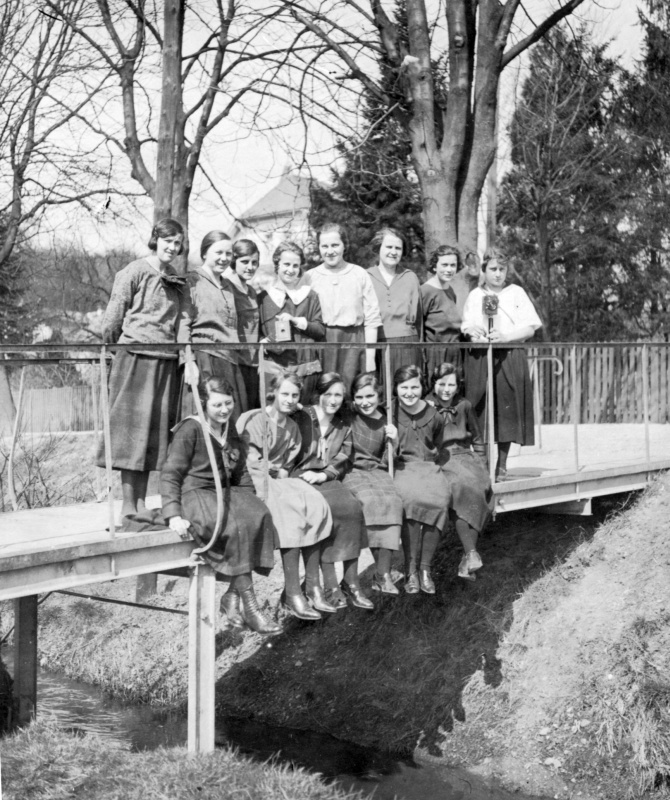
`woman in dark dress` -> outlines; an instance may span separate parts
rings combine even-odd
[[[353,447],[351,429],[340,416],[345,396],[345,388],[341,377],[336,373],[324,373],[317,381],[314,396],[315,404],[299,411],[293,416],[300,430],[302,443],[300,453],[292,472],[292,476],[298,476],[322,493],[330,508],[333,521],[332,533],[324,543],[321,553],[321,565],[325,587],[325,600],[335,611],[346,606],[346,595],[355,607],[371,610],[374,606],[361,589],[358,573],[358,560],[361,548],[367,546],[366,528],[361,503],[341,481],[348,468]],[[340,586],[335,569],[336,562],[343,562],[344,577]],[[312,592],[318,592],[320,587],[312,587]],[[318,610],[327,610],[318,605]]]
[[[264,343],[283,342],[307,343],[325,340],[325,326],[323,322],[319,297],[309,286],[300,283],[305,260],[303,250],[294,242],[284,242],[275,249],[273,255],[276,277],[275,282],[259,292],[258,299],[260,314],[260,332]],[[268,381],[272,375],[285,371],[293,372],[303,378],[302,404],[311,404],[313,391],[321,371],[321,362],[316,348],[276,350],[266,346],[266,373]]]
[[[246,467],[246,449],[230,421],[234,406],[233,389],[223,378],[208,378],[199,385],[199,394],[205,413],[207,429],[203,428],[198,417],[190,417],[182,421],[175,429],[167,460],[161,473],[161,489],[163,514],[169,521],[169,526],[186,539],[190,531],[200,545],[210,540],[213,534],[217,515],[217,495],[213,472],[205,441],[206,436],[210,436],[224,493],[224,514],[221,533],[211,552],[216,570],[230,578],[230,588],[221,600],[221,607],[234,627],[248,626],[254,631],[265,634],[275,634],[281,632],[281,627],[261,613],[255,596],[251,575],[252,570],[268,575],[273,566],[276,531],[267,507],[254,495],[252,482]]]
[[[130,344],[133,348],[117,352],[114,357],[109,384],[109,396],[112,469],[121,470],[122,496],[122,517],[132,515],[144,509],[150,470],[161,470],[167,455],[169,431],[175,423],[179,389],[177,375],[178,358],[176,348],[168,346],[176,342],[178,321],[185,279],[176,275],[170,264],[183,250],[184,230],[179,222],[166,217],[154,226],[148,246],[151,255],[132,262],[117,273],[103,321],[103,342],[108,343]],[[164,351],[142,349],[146,344],[166,344]],[[100,446],[97,460],[98,466],[105,467],[104,446]]]
[[[398,434],[396,427],[388,423],[386,415],[380,407],[380,386],[374,373],[363,373],[355,379],[352,388],[352,397],[355,411],[351,423],[353,443],[353,452],[350,457],[351,469],[344,477],[344,484],[362,503],[367,532],[368,544],[375,558],[376,573],[372,583],[372,591],[396,596],[400,593],[391,578],[391,567],[392,553],[399,549],[403,515],[403,503],[388,469],[389,451],[389,442],[397,444]]]
[[[475,580],[474,572],[482,567],[482,562],[476,548],[478,537],[485,526],[493,509],[493,496],[486,464],[486,448],[481,436],[477,419],[470,403],[458,394],[462,383],[456,366],[450,363],[443,363],[434,370],[432,377],[433,391],[426,399],[436,407],[445,420],[438,462],[451,487],[452,499],[450,514],[464,550],[464,555],[459,566],[458,575],[464,579]]]
[[[435,594],[435,586],[430,572],[432,560],[442,532],[446,526],[451,499],[450,487],[436,460],[442,441],[444,423],[440,414],[423,399],[422,371],[414,364],[397,370],[394,376],[394,392],[397,397],[399,443],[395,467],[394,483],[403,501],[405,516],[402,534],[406,573],[405,591],[411,595],[422,591],[429,594]]]

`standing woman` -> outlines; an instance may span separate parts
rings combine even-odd
[[[402,500],[388,471],[388,441],[397,443],[398,433],[395,426],[388,424],[386,415],[380,408],[380,386],[374,373],[363,373],[355,379],[352,388],[352,395],[355,412],[351,424],[353,452],[350,457],[351,469],[344,477],[344,484],[362,503],[367,533],[368,543],[375,559],[376,573],[372,583],[373,591],[396,596],[400,593],[390,577],[392,553],[399,549],[403,514]]]
[[[329,507],[322,494],[304,480],[288,477],[302,448],[299,428],[289,415],[296,411],[302,385],[301,379],[291,372],[272,377],[267,397],[266,418],[260,409],[251,410],[240,416],[237,423],[237,430],[248,447],[247,464],[257,493],[263,497],[267,480],[267,496],[265,501],[270,511],[278,533],[278,539],[284,571],[285,587],[282,598],[285,607],[292,615],[305,620],[317,620],[321,618],[320,610],[331,613],[332,608],[315,588],[320,587],[319,570],[321,543],[331,534],[332,522]],[[300,586],[299,563],[301,552],[305,567],[305,587],[314,607],[311,607]],[[263,463],[264,440],[268,450],[268,476]]]
[[[375,607],[361,589],[358,572],[358,560],[361,548],[367,546],[366,528],[361,503],[341,481],[348,468],[353,449],[351,429],[340,416],[345,398],[345,385],[338,373],[323,373],[315,386],[314,404],[303,409],[294,416],[300,430],[302,446],[292,474],[301,478],[320,492],[326,500],[332,514],[333,526],[331,535],[324,543],[321,553],[321,568],[324,576],[325,600],[336,610],[346,606],[346,595],[355,607],[370,610]],[[336,562],[343,562],[344,576],[341,587],[336,576],[335,566]],[[321,587],[312,587],[313,592],[319,592]]]
[[[462,330],[474,342],[502,344],[527,341],[543,324],[526,292],[516,284],[505,286],[509,261],[499,249],[491,248],[485,253],[482,265],[484,284],[470,292],[464,308]],[[493,349],[494,411],[494,439],[498,444],[498,457],[495,478],[505,479],[507,472],[507,460],[511,442],[529,446],[534,444],[533,396],[527,361],[523,348],[498,348]],[[480,429],[485,432],[485,441],[489,438],[488,432],[486,402],[487,372],[487,348],[473,348],[466,351],[465,368],[465,397],[472,405],[479,421]],[[483,299],[488,296],[498,297],[497,313],[489,318],[483,314]],[[489,319],[493,322],[489,331]]]
[[[233,290],[230,282],[221,277],[232,261],[232,243],[228,235],[220,231],[210,231],[202,240],[200,250],[203,266],[187,274],[187,288],[179,323],[178,341],[209,344],[208,348],[194,350],[195,363],[186,363],[186,378],[205,379],[212,377],[224,378],[231,386],[234,400],[235,416],[248,407],[246,389],[238,364],[239,350],[226,349],[226,345],[238,343],[238,321]],[[194,413],[194,406],[189,387],[185,385],[182,390],[182,417]]]
[[[259,249],[253,241],[246,239],[240,239],[233,244],[231,265],[223,271],[223,278],[229,282],[234,299],[238,322],[238,338],[241,343],[257,343],[259,339],[259,313],[256,291],[249,283],[256,273],[259,265]],[[258,366],[258,354],[254,348],[236,350],[239,368],[246,391],[246,402],[240,409],[240,413],[260,406]]]
[[[392,348],[390,352],[391,375],[402,365],[415,364],[421,367],[422,361],[421,349],[418,345],[421,339],[423,321],[422,316],[420,283],[414,271],[402,268],[400,264],[405,248],[405,242],[401,233],[393,227],[386,227],[379,230],[372,239],[372,246],[379,251],[379,260],[377,265],[368,271],[378,300],[381,316],[381,325],[377,337],[377,342],[407,343],[406,347]]]
[[[481,436],[478,422],[470,403],[460,396],[461,382],[456,365],[445,362],[438,366],[432,375],[433,390],[427,401],[433,403],[444,419],[444,427],[438,462],[451,487],[452,499],[450,515],[464,550],[464,555],[459,565],[458,576],[474,581],[474,572],[482,567],[482,561],[476,549],[478,537],[485,526],[493,509],[493,496],[486,464],[486,448]]]
[[[264,342],[287,342],[306,343],[325,340],[325,327],[323,323],[320,302],[317,294],[306,284],[299,285],[305,261],[303,250],[296,244],[289,241],[279,245],[272,255],[277,280],[259,293],[260,329]],[[266,347],[266,366],[269,376],[285,371],[293,372],[303,378],[301,402],[306,405],[311,402],[313,391],[322,368],[316,348],[276,351]]]
[[[459,249],[452,245],[442,245],[432,253],[429,263],[429,272],[434,273],[421,287],[424,333],[426,342],[452,343],[462,340],[461,328],[463,308],[471,287],[461,280],[454,280],[462,267]],[[427,374],[430,378],[437,366],[446,361],[460,365],[462,361],[461,350],[456,347],[431,347],[426,349]]]
[[[132,515],[144,509],[150,470],[161,470],[167,455],[168,435],[175,421],[178,399],[177,350],[167,346],[164,351],[144,350],[142,345],[176,343],[178,321],[185,280],[176,275],[170,264],[183,250],[184,232],[180,222],[167,218],[159,221],[153,228],[148,246],[151,255],[132,262],[117,273],[103,321],[103,342],[108,343],[131,344],[132,348],[115,354],[110,376],[109,395],[112,467],[121,471],[122,493],[122,516]],[[104,449],[98,452],[98,466],[105,466]]]
[[[375,344],[381,320],[377,298],[368,272],[359,266],[346,262],[344,256],[348,241],[345,229],[337,223],[326,223],[318,232],[318,244],[323,263],[305,274],[304,281],[313,288],[319,297],[326,330],[326,342],[343,344],[360,343]],[[364,371],[373,371],[375,367],[375,349],[368,349],[364,352],[359,348],[325,348],[323,359],[323,372],[336,372],[341,375],[348,391],[357,373]]]
[[[281,632],[281,626],[262,615],[253,590],[252,570],[268,575],[274,564],[274,540],[276,533],[268,508],[253,494],[253,486],[246,467],[245,448],[231,421],[234,405],[233,387],[222,377],[208,377],[200,384],[198,390],[205,414],[206,428],[202,427],[198,417],[188,417],[175,428],[167,459],[161,473],[161,488],[163,515],[169,522],[169,527],[188,539],[190,527],[199,545],[209,541],[213,535],[217,513],[217,495],[214,475],[205,440],[209,436],[214,450],[216,463],[224,493],[224,513],[221,532],[212,549],[215,570],[230,578],[230,587],[222,599],[221,607],[234,627],[249,626],[252,630],[264,634],[275,634]]]
[[[435,594],[435,586],[430,572],[432,560],[442,532],[446,525],[451,499],[451,489],[436,460],[442,442],[444,422],[437,410],[423,399],[422,371],[415,364],[398,369],[393,378],[394,390],[398,400],[397,415],[399,440],[394,479],[395,485],[403,501],[405,516],[402,533],[406,572],[405,592],[412,594],[422,591],[429,594]]]

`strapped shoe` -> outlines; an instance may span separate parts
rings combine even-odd
[[[279,624],[268,618],[261,612],[252,586],[240,592],[240,598],[242,603],[241,616],[248,627],[255,632],[266,635],[275,635],[282,632],[282,628]]]
[[[359,585],[352,586],[343,581],[341,584],[341,590],[349,599],[352,603],[353,606],[366,610],[374,610],[374,604],[365,595]]]
[[[325,600],[337,610],[347,607],[347,602],[342,590],[338,587],[325,589],[324,595]]]
[[[376,573],[371,584],[371,589],[372,591],[394,596],[399,596],[400,592],[393,581],[390,574],[387,573],[380,577]]]
[[[240,629],[245,627],[245,622],[240,612],[240,597],[236,590],[229,590],[221,597],[220,604],[220,612],[226,615],[229,622],[232,627]]]
[[[311,607],[307,599],[302,593],[297,595],[287,595],[285,591],[281,594],[281,602],[284,608],[292,615],[299,619],[310,621],[320,620],[322,618],[320,613]]]
[[[422,592],[429,594],[435,594],[436,591],[434,582],[431,576],[430,571],[425,569],[421,569],[419,574],[420,588]]]
[[[304,592],[307,598],[311,601],[312,605],[317,611],[325,613],[336,613],[338,609],[336,606],[330,604],[326,599],[323,589],[319,584]]]
[[[464,555],[461,560],[458,570],[458,576],[466,580],[472,581],[476,581],[476,575],[470,573],[468,567],[468,559],[467,555]]]
[[[415,594],[419,593],[420,589],[420,584],[419,577],[417,572],[414,572],[406,576],[406,579],[404,589],[406,594]]]

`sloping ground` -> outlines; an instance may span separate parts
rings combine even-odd
[[[670,476],[659,480],[634,508],[602,524],[592,539],[583,543],[562,563],[557,564],[524,591],[513,605],[513,620],[497,651],[503,679],[497,686],[487,685],[481,670],[472,676],[462,693],[465,722],[457,722],[441,746],[444,760],[477,763],[479,773],[497,775],[508,785],[558,797],[590,796],[602,800],[622,800],[652,792],[654,797],[670,796],[670,532]]]

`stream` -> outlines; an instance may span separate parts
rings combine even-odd
[[[322,774],[327,782],[333,782],[348,790],[360,791],[374,800],[508,800],[534,800],[517,793],[513,794],[464,772],[435,765],[420,765],[409,759],[401,759],[386,753],[339,740],[326,734],[276,727],[248,719],[228,718],[217,721],[216,746],[231,746],[255,760],[265,761],[272,756]],[[38,715],[53,717],[64,731],[93,734],[120,742],[131,751],[149,750],[161,746],[186,746],[188,721],[183,714],[141,705],[130,705],[104,696],[97,687],[70,679],[41,669],[38,675]],[[11,647],[3,646],[0,653],[9,670],[13,672],[13,655]]]

